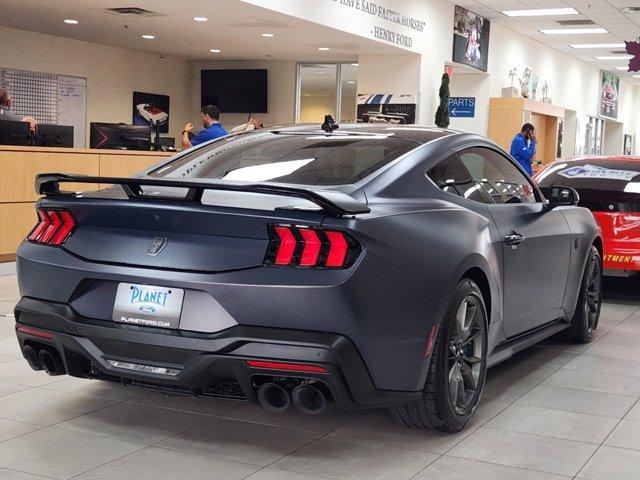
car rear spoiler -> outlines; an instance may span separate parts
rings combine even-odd
[[[121,185],[128,197],[134,199],[146,199],[142,187],[149,186],[183,188],[189,190],[182,200],[196,202],[201,201],[204,190],[215,190],[253,193],[301,198],[312,202],[328,213],[339,216],[369,213],[370,209],[365,203],[361,202],[345,193],[333,190],[312,190],[300,187],[269,184],[244,184],[215,181],[196,181],[178,178],[155,178],[145,177],[137,178],[103,177],[55,173],[37,174],[35,183],[36,191],[39,195],[53,196],[58,195],[75,195],[75,192],[65,191],[60,190],[60,184],[72,182],[77,183],[110,185],[111,184]],[[154,200],[158,197],[148,197]]]

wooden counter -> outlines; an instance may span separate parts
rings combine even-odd
[[[35,147],[0,146],[0,261],[13,260],[17,247],[35,224],[36,218],[34,204],[38,198],[34,188],[35,174],[48,172],[81,174],[99,176],[129,176],[143,170],[172,155],[172,153],[135,151]]]
[[[531,123],[535,126],[538,143],[538,150],[536,158],[546,164],[556,160],[558,142],[559,122],[563,120],[565,115],[565,109],[551,104],[524,98],[490,98],[489,111],[488,137],[508,151],[514,136],[519,133],[524,123]]]

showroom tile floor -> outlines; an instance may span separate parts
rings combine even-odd
[[[240,402],[167,396],[105,383],[33,373],[22,359],[14,336],[12,310],[18,296],[14,266],[0,264],[0,479],[33,480],[45,478],[94,480],[233,479],[263,480],[380,479],[458,480],[558,480],[575,478],[589,480],[638,480],[640,474],[640,301],[625,299],[609,300],[603,308],[597,342],[579,347],[553,340],[534,347],[490,371],[482,405],[472,423],[460,434],[448,435],[411,430],[394,424],[385,411],[353,412],[331,411],[321,416],[308,417],[291,410],[278,416]]]

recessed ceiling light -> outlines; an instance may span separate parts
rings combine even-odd
[[[596,56],[595,59],[605,61],[610,60],[628,60],[634,58],[632,55],[626,55],[620,54],[622,55],[608,56]]]
[[[613,67],[617,70],[624,71],[628,71],[628,66],[615,66],[617,67]]]
[[[79,23],[78,20],[72,19],[66,19],[65,18],[64,23],[72,25],[75,25]]]
[[[318,50],[323,51],[327,51],[331,49],[328,47],[318,47]]]
[[[204,22],[208,21],[208,18],[206,17],[201,16],[197,16],[193,18],[194,21],[199,22]]]
[[[350,65],[354,67],[359,67],[359,63],[351,63]]]
[[[548,35],[566,35],[589,34],[604,34],[609,33],[606,29],[598,27],[599,28],[578,28],[556,29],[546,29],[538,30],[542,33]]]
[[[604,43],[600,44],[571,44],[570,46],[575,49],[600,49],[598,48],[607,49],[626,48],[626,45],[623,43]]]
[[[210,49],[209,51],[212,53],[221,53],[221,50],[219,49]]]
[[[553,8],[549,9],[538,9],[520,10],[516,10],[502,11],[502,13],[510,17],[519,17],[542,16],[550,16],[573,15],[577,15],[580,13],[572,8]]]
[[[146,39],[153,39],[156,37],[153,35],[146,34],[141,36],[143,37],[141,38]]]
[[[262,33],[261,36],[267,38],[271,38],[275,36],[275,34],[271,33]]]

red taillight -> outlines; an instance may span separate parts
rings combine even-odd
[[[274,230],[279,239],[279,243],[274,263],[277,265],[288,265],[292,262],[294,253],[296,246],[296,240],[292,232],[288,227],[276,226]]]
[[[265,261],[267,265],[324,268],[348,268],[355,260],[361,250],[360,245],[346,233],[334,230],[326,230],[322,228],[315,228],[299,226],[270,225],[271,239]]]
[[[75,229],[77,225],[71,213],[67,210],[55,209],[38,209],[38,223],[27,239],[31,242],[45,245],[60,246],[66,241]]]
[[[41,330],[36,328],[24,325],[19,325],[16,329],[20,332],[25,334],[34,336],[50,340],[53,340],[55,336],[53,333],[46,331]]]
[[[247,360],[246,364],[253,368],[273,370],[308,373],[327,374],[328,372],[324,367],[317,365],[295,363],[279,362],[269,361]]]
[[[348,245],[345,237],[343,233],[336,231],[327,231],[326,234],[330,242],[330,246],[327,258],[326,265],[328,267],[341,267],[344,263],[347,255]]]

